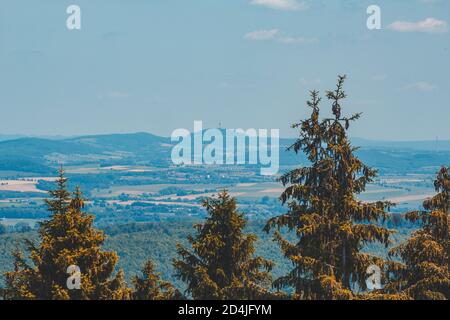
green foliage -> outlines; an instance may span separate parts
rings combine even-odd
[[[243,234],[246,223],[242,213],[237,212],[236,200],[231,198],[225,190],[216,198],[207,198],[203,204],[208,213],[208,217],[204,223],[195,226],[197,233],[194,237],[189,235],[188,240],[192,248],[192,252],[179,244],[177,248],[179,259],[174,260],[174,266],[180,279],[187,283],[187,292],[195,299],[247,299],[266,298],[270,296],[266,286],[270,284],[270,273],[273,263],[261,257],[254,257],[255,250],[254,245],[257,240],[255,234]]]
[[[70,193],[66,190],[66,179],[61,168],[57,185],[57,189],[50,192],[51,200],[45,200],[51,213],[50,219],[40,224],[39,237],[40,242],[37,246],[31,240],[26,240],[26,247],[30,254],[29,259],[25,259],[23,253],[17,250],[13,253],[14,261],[14,270],[5,273],[6,290],[5,299],[42,299],[46,300],[61,299],[127,299],[130,293],[124,284],[124,275],[121,271],[111,280],[118,257],[116,253],[102,251],[101,247],[105,240],[104,234],[92,227],[94,217],[83,212],[84,203],[80,192],[78,188],[71,199]],[[67,285],[67,268],[73,265],[78,266],[81,272],[81,290],[68,290]]]
[[[449,217],[450,199],[450,168],[442,167],[435,182],[436,195],[432,198],[425,201],[423,205],[425,211],[416,211],[405,214],[407,219],[414,222],[421,221],[422,228],[414,232],[408,241],[391,250],[390,255],[401,257],[402,263],[391,263],[391,271],[398,277],[384,289],[388,292],[402,292],[411,298],[425,300],[445,300],[450,299],[450,221]]]
[[[275,227],[286,227],[295,231],[298,237],[298,243],[287,241],[278,231],[275,236],[285,256],[290,259],[294,267],[288,274],[276,280],[273,285],[278,289],[292,287],[295,291],[295,298],[304,299],[349,299],[353,297],[352,286],[356,285],[365,290],[366,268],[372,264],[384,264],[382,259],[362,252],[363,246],[370,243],[379,242],[387,246],[392,232],[376,223],[386,218],[386,210],[390,204],[385,202],[365,203],[357,200],[355,195],[362,193],[376,175],[376,171],[368,167],[354,155],[356,148],[352,147],[347,137],[347,131],[351,122],[360,118],[360,113],[349,117],[342,116],[341,102],[346,96],[343,87],[345,76],[340,76],[335,90],[327,92],[327,97],[332,103],[332,112],[334,117],[321,120],[319,106],[321,99],[317,91],[312,91],[308,105],[312,110],[311,117],[292,126],[300,130],[300,138],[288,149],[306,154],[311,166],[297,168],[283,175],[280,180],[286,188],[281,197],[282,202],[288,204],[288,213],[269,220],[266,226],[266,232]]]
[[[187,288],[183,282],[174,277],[175,271],[171,262],[177,255],[176,248],[173,244],[178,242],[188,247],[189,243],[186,239],[192,229],[192,225],[201,221],[188,218],[178,221],[167,221],[144,223],[114,224],[102,229],[107,236],[103,249],[116,252],[120,258],[115,269],[124,269],[126,281],[131,284],[133,275],[141,275],[141,269],[148,259],[154,261],[157,271],[161,274],[161,278],[170,281],[179,291],[183,291]],[[266,222],[262,220],[250,220],[243,232],[256,234],[258,239],[255,245],[256,255],[275,262],[272,273],[274,279],[288,273],[292,267],[290,261],[284,258],[278,246],[272,239],[272,234],[261,232]],[[36,232],[27,233],[8,233],[0,236],[0,275],[13,268],[11,252],[16,248],[16,243],[20,243],[19,250],[27,250],[23,243],[25,237],[33,241],[39,241]],[[375,243],[365,246],[363,251],[381,257],[388,257],[388,252],[381,243]],[[414,229],[403,227],[397,227],[398,232],[393,235],[393,246],[397,245],[406,240]],[[292,241],[295,240],[295,235],[282,230],[283,237]],[[0,276],[0,288],[3,283]]]
[[[153,262],[149,260],[145,264],[142,270],[142,277],[137,275],[133,277],[132,282],[134,286],[134,290],[132,296],[134,300],[177,300],[182,299],[182,294],[169,283],[169,282],[161,280],[159,273],[156,273]]]

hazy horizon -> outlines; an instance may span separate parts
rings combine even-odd
[[[121,135],[148,134],[163,138],[167,138],[170,139],[170,135],[168,136],[161,135],[148,131],[132,131],[128,132],[111,132],[89,133],[83,133],[72,135],[43,135],[37,134],[38,135],[15,134],[5,134],[0,132],[0,143],[1,142],[6,140],[1,140],[2,138],[9,137],[7,140],[19,139],[24,138],[31,138],[50,139],[59,140],[75,138],[90,136],[98,136]],[[450,142],[450,139],[436,139],[410,140],[399,140],[391,139],[393,140],[379,139],[369,139],[357,136],[349,135],[350,139],[371,142],[401,143],[416,142]],[[295,139],[295,136],[280,136],[280,139]],[[210,129],[214,129],[213,128],[204,128],[204,130]],[[228,129],[226,128],[220,128],[223,129]]]

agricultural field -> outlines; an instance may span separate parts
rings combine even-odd
[[[107,171],[109,176],[113,172],[103,188],[83,189],[88,199],[86,203],[90,211],[102,217],[109,216],[108,220],[110,223],[125,216],[132,220],[137,217],[152,217],[166,217],[201,216],[203,211],[201,204],[202,199],[213,196],[222,190],[227,189],[231,195],[237,198],[242,210],[252,216],[257,212],[263,212],[264,217],[284,210],[278,199],[283,190],[283,186],[274,179],[270,181],[230,183],[189,183],[185,181],[178,183],[160,183],[148,184],[146,172],[157,172],[155,168],[148,169],[141,166],[126,166],[101,168],[92,166],[84,168],[80,167],[67,169],[69,177],[77,180],[103,176],[100,172]],[[407,175],[391,175],[381,176],[369,186],[365,192],[358,197],[363,201],[388,201],[395,204],[394,211],[409,210],[419,208],[424,200],[433,195],[434,191],[432,187],[433,176],[424,174],[418,175],[411,174]],[[48,190],[52,188],[55,177],[24,177],[16,179],[0,179],[0,217],[3,223],[11,224],[18,219],[35,219],[36,217],[20,213],[36,208],[45,215],[45,208],[43,201]],[[127,176],[131,171],[134,176]],[[18,214],[9,214],[14,211]],[[160,169],[164,172],[168,169]]]
[[[38,192],[45,193],[46,191],[38,189],[37,185],[39,181],[55,181],[55,177],[26,177],[18,179],[4,179],[0,180],[0,191],[4,191],[27,192]]]
[[[250,166],[175,166],[170,161],[170,139],[143,133],[138,134],[91,136],[53,140],[25,138],[17,140],[0,142],[0,220],[11,225],[21,219],[43,219],[49,216],[43,201],[47,196],[47,191],[53,189],[58,167],[63,164],[69,181],[69,190],[80,187],[86,199],[86,210],[96,215],[98,224],[107,224],[150,221],[166,219],[202,218],[205,212],[201,205],[202,199],[212,196],[225,189],[238,199],[240,209],[250,218],[263,219],[286,211],[278,199],[284,188],[277,180],[277,176],[267,177],[259,175],[259,168]],[[410,145],[386,146],[364,146],[367,142],[359,141],[363,146],[359,153],[363,161],[379,170],[380,175],[359,198],[363,201],[385,200],[396,204],[393,212],[402,212],[420,207],[424,199],[433,195],[433,178],[439,166],[450,161],[450,151],[433,151],[426,145],[416,145],[423,149],[417,150]],[[283,151],[286,146],[291,144],[292,140],[283,140],[280,149],[280,173],[306,163],[304,156]]]

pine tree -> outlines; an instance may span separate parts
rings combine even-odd
[[[149,260],[145,264],[142,270],[142,277],[138,276],[133,276],[132,282],[134,286],[133,299],[136,300],[178,300],[182,299],[181,293],[176,289],[168,282],[161,280],[160,274],[155,272],[155,268],[153,262]]]
[[[288,204],[288,213],[269,220],[265,228],[267,232],[276,227],[295,231],[298,238],[298,243],[292,243],[284,239],[279,230],[275,232],[275,238],[280,245],[284,255],[292,262],[293,268],[291,272],[275,281],[273,286],[278,289],[290,287],[295,289],[294,299],[350,299],[355,297],[352,291],[355,285],[361,290],[366,289],[367,267],[372,264],[383,266],[384,260],[361,252],[363,245],[374,242],[380,242],[388,246],[390,231],[376,224],[387,216],[386,210],[391,205],[385,202],[367,203],[357,200],[356,196],[364,191],[366,187],[376,176],[376,171],[363,164],[355,154],[356,148],[351,146],[347,133],[351,122],[360,118],[360,113],[349,117],[342,116],[341,100],[347,97],[342,87],[346,76],[340,76],[335,90],[326,92],[327,97],[332,103],[332,117],[320,120],[320,99],[318,91],[311,91],[311,100],[306,103],[312,110],[311,117],[291,126],[300,130],[299,139],[287,150],[292,150],[296,153],[303,152],[309,160],[309,165],[297,168],[281,176],[280,180],[286,188],[280,198],[283,204]]]
[[[424,210],[406,213],[406,217],[409,221],[416,222],[420,221],[422,225],[420,229],[414,232],[409,240],[390,251],[391,257],[397,256],[401,258],[403,263],[392,262],[391,271],[397,277],[384,289],[388,292],[402,292],[411,298],[425,300],[450,300],[450,221],[449,217],[450,199],[450,167],[442,167],[434,184],[437,195],[423,203]]]
[[[257,239],[254,234],[244,234],[243,231],[246,225],[246,221],[242,213],[237,212],[236,199],[229,196],[228,191],[223,191],[215,198],[206,199],[203,204],[209,215],[203,224],[194,225],[197,233],[194,237],[189,235],[188,239],[192,247],[192,252],[178,244],[177,249],[180,259],[173,261],[178,277],[187,284],[187,293],[197,300],[214,299],[226,300],[231,299],[250,299],[267,298],[271,296],[265,287],[270,284],[270,273],[273,263],[260,257],[254,257],[255,250],[254,244]]]
[[[68,179],[64,175],[64,171],[62,166],[58,171],[58,178],[56,181],[56,189],[49,191],[50,198],[44,200],[47,206],[48,211],[50,211],[51,215],[61,215],[65,214],[68,210],[70,206],[71,202],[71,193],[67,189],[67,185]]]
[[[5,273],[6,285],[6,298],[11,299],[41,299],[45,300],[60,299],[127,299],[131,292],[125,287],[123,272],[119,272],[114,279],[110,279],[118,259],[116,252],[103,252],[101,247],[105,240],[105,234],[93,228],[93,216],[83,212],[84,202],[80,191],[77,187],[72,199],[67,189],[67,180],[61,167],[57,181],[57,189],[50,192],[51,198],[46,201],[50,215],[50,219],[40,224],[39,233],[40,242],[37,246],[32,241],[26,240],[27,248],[30,254],[27,260],[20,251],[14,252],[14,271]],[[81,274],[81,289],[69,289],[67,283],[70,276],[67,271],[70,266],[77,266]]]

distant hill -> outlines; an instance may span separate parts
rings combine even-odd
[[[352,138],[352,144],[356,146],[375,148],[387,149],[406,150],[411,150],[434,151],[450,151],[450,140],[421,141],[383,141],[369,140],[358,138]]]
[[[99,135],[82,136],[64,140],[64,142],[73,143],[82,146],[98,148],[102,150],[135,152],[144,150],[149,150],[155,147],[160,147],[161,145],[170,143],[170,138],[166,138],[147,133],[135,133],[131,134],[121,134]]]
[[[402,142],[389,144],[389,143],[384,144],[380,142],[366,143],[360,139],[352,139],[352,144],[359,148],[356,153],[363,162],[376,169],[381,173],[386,174],[426,173],[434,173],[439,166],[446,165],[450,165],[450,147],[448,150],[436,151],[432,149],[428,149],[429,144],[424,142],[413,148],[411,143]],[[283,139],[280,143],[280,164],[288,166],[296,165],[300,163],[306,164],[307,160],[302,154],[297,155],[292,151],[287,153],[286,148],[292,144],[295,140]]]
[[[170,152],[169,144],[171,139],[160,137],[146,133],[129,134],[93,135],[58,140],[38,138],[22,138],[4,141],[0,141],[0,170],[11,171],[26,171],[36,173],[46,173],[55,169],[49,169],[61,163],[80,164],[94,163],[119,164],[140,163],[144,164],[159,165],[167,163]]]
[[[21,155],[26,157],[39,159],[46,155],[54,153],[74,153],[85,154],[99,151],[99,149],[88,145],[80,145],[63,140],[53,140],[37,138],[20,138],[20,139],[4,141],[0,143],[0,152],[3,153],[12,155],[13,154]]]
[[[137,165],[166,166],[170,165],[171,142],[169,138],[141,132],[129,134],[92,135],[56,139],[23,137],[16,139],[0,141],[0,171],[18,171],[42,174],[54,172],[54,168],[60,164],[82,165],[89,164],[95,164],[104,166],[117,165]],[[419,141],[413,142],[377,141],[353,138],[352,145],[361,147],[358,152],[359,156],[368,164],[385,172],[405,172],[416,171],[423,167],[431,168],[450,163],[450,141]],[[302,155],[284,151],[296,140],[292,139],[280,139],[280,164],[287,166],[296,165],[300,162],[305,164],[306,158]]]
[[[403,151],[407,150],[440,152],[443,151],[450,151],[450,140],[438,140],[430,141],[432,140],[414,141],[394,141],[372,140],[364,139],[356,137],[350,139],[353,146],[368,149],[379,149],[386,150],[386,149],[398,151],[402,150]],[[294,143],[295,139],[281,139],[279,144],[289,145]]]
[[[24,136],[18,135],[4,135],[0,134],[0,142],[3,141],[18,139],[23,137]]]
[[[0,134],[0,142],[3,141],[14,140],[22,138],[37,138],[53,140],[61,140],[66,138],[68,137],[60,136],[36,136],[18,135],[8,135]]]

